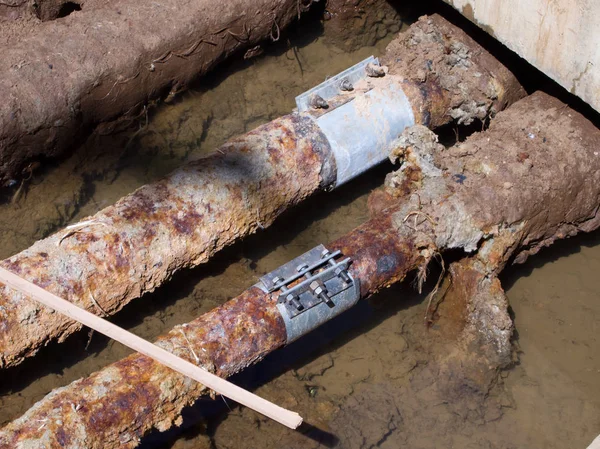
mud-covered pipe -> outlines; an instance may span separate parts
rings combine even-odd
[[[209,0],[144,2],[133,0],[111,0],[94,4],[85,4],[81,10],[60,19],[37,24],[27,33],[19,33],[0,48],[0,96],[5,99],[0,105],[0,186],[12,178],[18,178],[23,168],[32,160],[60,156],[98,126],[124,119],[129,120],[138,116],[146,105],[185,89],[193,80],[214,68],[216,64],[242,49],[254,46],[267,39],[279,39],[279,33],[308,8],[294,0],[259,0],[255,1],[235,0],[218,3]],[[50,5],[59,6],[65,0],[45,0],[40,3],[41,13]]]
[[[329,112],[321,109],[280,118],[226,144],[211,156],[187,165],[157,183],[145,186],[111,206],[1,262],[2,266],[98,315],[113,315],[130,302],[164,283],[178,270],[204,263],[216,252],[240,238],[270,225],[280,213],[316,192],[346,181],[359,170],[344,171],[338,155],[346,150],[352,139],[344,141],[335,126],[344,123],[345,117],[331,118],[351,107],[363,130],[374,123],[380,126],[364,149],[375,152],[371,161],[363,159],[358,170],[384,157],[389,150],[387,143],[413,121],[437,126],[457,118],[465,123],[494,113],[523,94],[521,87],[509,71],[464,33],[437,16],[421,19],[389,46],[385,57],[390,71],[383,78],[369,78],[373,88],[365,94],[356,89],[351,105],[345,103]],[[47,310],[7,288],[0,290],[0,367],[15,366],[53,340],[62,341],[82,326]],[[382,92],[388,92],[395,99],[384,116],[378,106],[388,101]],[[421,65],[429,71],[421,82],[419,69]],[[346,122],[344,126],[360,128],[358,122]],[[401,113],[392,111],[395,104],[402,104]],[[413,61],[408,67],[398,65],[405,60]],[[467,107],[472,100],[478,107]],[[399,129],[385,128],[392,123]],[[378,132],[383,123],[386,132]]]
[[[362,298],[402,278],[405,274],[432,258],[432,244],[438,251],[459,246],[468,248],[474,234],[479,234],[478,257],[489,262],[495,274],[514,254],[528,254],[555,239],[600,227],[600,159],[596,154],[600,144],[600,131],[582,116],[545,94],[537,94],[518,103],[496,119],[488,131],[474,136],[444,153],[437,162],[444,173],[422,173],[423,187],[418,190],[423,202],[408,197],[327,247],[332,251],[338,250],[352,259],[350,274],[360,282]],[[33,447],[100,448],[134,447],[151,428],[164,430],[180,422],[180,410],[205,392],[201,386],[140,355],[134,354],[86,378],[54,391],[0,431],[0,449]],[[243,369],[286,343],[287,336],[284,322],[277,306],[278,296],[253,287],[237,298],[186,325],[177,327],[158,341],[161,346],[199,364],[221,376],[227,376]],[[498,338],[482,329],[484,338]],[[521,188],[512,190],[519,179]],[[561,200],[555,192],[562,192]]]

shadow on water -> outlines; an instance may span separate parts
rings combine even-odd
[[[600,229],[589,233],[582,233],[570,238],[558,240],[549,247],[543,249],[537,254],[529,258],[522,264],[515,264],[508,267],[502,272],[501,276],[502,285],[505,290],[510,290],[519,278],[530,276],[534,270],[542,268],[546,264],[554,262],[558,260],[581,252],[582,248],[588,248],[600,246]]]

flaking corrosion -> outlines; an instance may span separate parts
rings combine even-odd
[[[336,171],[327,140],[311,120],[290,114],[228,143],[212,156],[184,167],[162,181],[141,188],[112,206],[2,262],[4,267],[98,315],[113,315],[132,300],[155,289],[181,268],[195,266],[208,260],[216,251],[259,228],[269,226],[279,213],[315,192],[332,185]],[[471,96],[485,103],[484,112],[494,112],[524,93],[516,78],[480,46],[439,16],[421,19],[389,46],[386,57],[390,65],[390,76],[383,78],[384,82],[402,82],[419,122],[436,126],[451,121],[453,117],[449,108],[460,100],[455,94],[449,101],[441,86],[451,82],[458,83],[464,98]],[[44,310],[22,296],[0,289],[0,367],[16,365],[53,339],[61,340],[81,328],[78,324]],[[431,56],[431,73],[421,82],[415,79],[415,71],[411,65],[399,65],[399,61],[423,61]],[[445,52],[448,46],[461,49],[462,63],[457,65]],[[423,36],[436,36],[429,45],[419,40]],[[494,95],[486,98],[481,92],[491,89]]]
[[[410,197],[389,201],[389,207],[368,222],[328,246],[353,258],[351,273],[361,281],[363,298],[401,278],[416,267],[421,272],[435,252],[459,247],[474,254],[474,258],[452,267],[452,275],[465,285],[456,284],[460,307],[467,307],[459,317],[462,323],[457,333],[488,347],[485,358],[493,363],[479,380],[482,386],[489,382],[495,364],[505,363],[510,347],[511,326],[506,311],[506,301],[496,276],[513,255],[524,256],[555,239],[597,228],[600,224],[598,205],[600,201],[600,157],[596,154],[600,143],[600,131],[579,114],[545,94],[534,94],[498,116],[491,128],[444,152],[432,152],[436,146],[414,144],[404,149],[403,153],[414,153],[408,160],[421,165],[423,182]],[[39,402],[24,415],[0,430],[0,449],[38,447],[134,448],[151,427],[164,430],[179,422],[181,408],[197,399],[204,391],[201,386],[167,370],[142,356],[133,355],[87,378],[55,391]],[[160,341],[160,345],[222,376],[230,375],[257,361],[285,343],[285,329],[275,305],[277,298],[253,287],[239,297],[190,323],[176,328]],[[462,374],[455,388],[445,391],[443,396],[457,399],[463,380],[480,375],[481,358],[471,356],[468,363],[477,369],[470,373],[459,367],[465,350],[461,354],[451,353],[445,362],[449,374],[459,369]],[[526,150],[528,158],[518,157]]]
[[[0,436],[0,448],[30,448],[132,448],[137,446],[141,438],[153,427],[163,431],[181,422],[181,410],[207,391],[202,385],[173,371],[145,356],[136,353],[88,377],[74,382],[68,386],[54,391],[13,424],[19,428],[19,432],[10,432],[10,424]],[[283,344],[285,340],[285,327],[275,305],[275,300],[256,288],[251,288],[238,297],[186,325],[178,326],[159,340],[157,344],[187,360],[221,376],[228,376],[242,369]]]
[[[280,213],[333,181],[335,167],[331,166],[328,143],[311,120],[294,114],[273,121],[241,137],[231,140],[211,156],[188,164],[160,182],[143,187],[111,206],[79,223],[35,244],[30,248],[2,262],[2,266],[48,290],[98,315],[113,314],[144,293],[152,291],[181,268],[194,266],[206,261],[217,251],[239,238],[271,224]],[[62,340],[82,326],[50,311],[6,288],[0,291],[0,366],[16,365],[53,339]]]
[[[403,279],[406,274],[421,264],[423,260],[414,241],[410,238],[404,239],[398,239],[397,224],[395,220],[396,209],[392,208],[384,213],[380,214],[348,234],[328,245],[331,250],[340,250],[345,257],[351,257],[353,261],[349,269],[353,277],[360,280],[361,297],[367,297],[383,288]]]
[[[101,449],[132,448],[137,446],[141,438],[154,428],[162,431],[181,423],[181,410],[208,392],[202,385],[170,370],[142,355],[134,354],[88,377],[56,390],[34,405],[25,415],[0,430],[0,449],[29,448],[96,448]],[[287,337],[284,323],[276,306],[277,294],[268,294],[256,287],[252,287],[236,298],[191,322],[174,328],[156,344],[224,378],[237,373],[286,343]],[[422,262],[421,257],[409,241],[398,241],[391,211],[366,223],[330,245],[354,259],[350,273],[361,281],[361,296],[365,297],[403,277]]]
[[[455,296],[464,298],[462,302],[450,307],[445,298],[442,316],[451,317],[472,336],[477,335],[488,360],[495,360],[490,366],[489,376],[510,361],[511,351],[510,337],[512,330],[498,276],[509,262],[520,262],[556,240],[597,229],[600,225],[600,158],[597,150],[600,145],[600,131],[589,121],[556,99],[539,92],[516,103],[493,120],[488,130],[471,136],[464,142],[442,152],[435,135],[421,125],[405,130],[393,157],[402,159],[401,169],[386,178],[386,188],[371,197],[369,204],[374,214],[389,207],[397,208],[396,223],[403,223],[405,232],[415,232],[417,245],[426,261],[448,249],[460,249],[473,256],[449,267]],[[423,173],[420,183],[408,182],[416,169]],[[407,185],[412,186],[412,193],[406,195]],[[485,279],[486,287],[477,279]],[[492,298],[499,307],[492,307]]]
[[[598,205],[600,201],[600,160],[597,149],[600,145],[600,131],[590,122],[553,97],[539,92],[518,102],[495,118],[487,131],[474,134],[464,142],[442,152],[435,136],[422,125],[407,129],[400,140],[404,145],[393,152],[404,161],[401,169],[388,177],[386,191],[378,193],[371,201],[373,210],[382,210],[389,206],[400,207],[401,211],[397,218],[423,235],[424,242],[429,238],[431,248],[444,249],[461,248],[468,252],[483,251],[498,273],[513,256],[518,263],[556,240],[596,229],[600,224]],[[418,167],[425,175],[421,183],[413,184],[413,193],[401,192],[401,200],[394,198],[396,187],[405,185],[405,165],[410,175]]]

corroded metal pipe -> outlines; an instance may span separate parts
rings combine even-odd
[[[460,247],[477,253],[495,275],[513,255],[528,255],[555,239],[600,227],[600,158],[594,155],[600,143],[600,131],[579,114],[545,94],[537,94],[520,102],[497,118],[488,131],[474,136],[435,158],[418,158],[427,154],[414,143],[404,151],[413,155],[412,163],[421,168],[418,192],[422,199],[407,198],[328,246],[353,259],[349,274],[360,281],[362,298],[402,278],[412,269],[421,268],[432,256],[431,251]],[[98,448],[134,447],[151,428],[164,430],[179,422],[181,409],[204,393],[203,387],[140,355],[134,354],[86,378],[54,391],[19,418],[0,431],[0,449],[33,447]],[[278,297],[253,286],[237,298],[186,325],[177,327],[158,341],[160,345],[222,376],[231,376],[287,342],[285,325],[276,304]],[[483,334],[491,344],[503,344],[508,333],[500,328],[496,334]],[[521,182],[518,192],[506,183]],[[427,171],[434,161],[440,171]],[[555,196],[557,191],[564,193],[560,200]]]
[[[180,422],[181,410],[192,403],[207,391],[203,386],[140,354],[134,354],[88,377],[56,390],[34,406],[29,412],[0,431],[0,448],[96,448],[101,449],[132,448],[137,446],[141,438],[154,428],[163,431]],[[177,327],[157,341],[160,346],[223,377],[229,376],[260,360],[269,353],[285,344],[287,340],[285,325],[276,305],[277,297],[253,286],[236,298],[191,322]],[[361,295],[365,297],[401,278],[421,262],[422,258],[409,240],[399,240],[395,232],[391,214],[386,214],[365,224],[330,245],[332,249],[340,249],[354,260],[351,269],[352,276],[361,280]]]
[[[36,243],[29,249],[3,262],[4,267],[50,291],[97,314],[111,315],[122,308],[128,301],[154,289],[181,267],[193,266],[206,261],[217,251],[241,236],[253,232],[260,226],[268,226],[285,209],[331,183],[329,146],[311,119],[291,115],[276,120],[224,145],[218,152],[207,158],[191,163],[159,182],[142,188],[83,222]],[[33,353],[50,338],[64,338],[81,326],[60,315],[56,314],[3,287],[0,311],[0,364],[10,365]]]
[[[270,225],[280,213],[316,192],[337,185],[337,161],[331,150],[334,145],[324,123],[329,114],[319,110],[280,118],[226,144],[213,155],[185,166],[161,181],[144,187],[91,217],[33,245],[28,249],[0,263],[4,267],[58,295],[98,315],[113,315],[134,299],[166,282],[176,271],[205,262],[216,252],[238,239]],[[525,93],[511,73],[463,32],[437,16],[422,18],[388,47],[385,58],[390,70],[387,76],[372,81],[374,88],[371,92],[393,88],[408,100],[415,122],[436,127],[455,119],[465,123],[490,116]],[[82,326],[47,310],[3,287],[0,291],[0,367],[15,366],[53,340],[62,341]]]

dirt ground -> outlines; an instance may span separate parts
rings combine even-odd
[[[224,3],[220,9],[212,8],[210,2],[187,1],[181,2],[142,3],[135,1],[93,0],[67,16],[43,22],[32,16],[14,20],[0,30],[0,42],[5,42],[0,51],[0,91],[5,100],[0,107],[0,186],[9,185],[27,176],[23,171],[30,162],[40,162],[66,154],[98,128],[103,134],[144,115],[149,107],[170,100],[217,64],[234,54],[242,59],[249,48],[258,53],[264,41],[279,41],[283,29],[309,9],[295,0],[282,1],[261,0],[252,4],[239,0]]]

